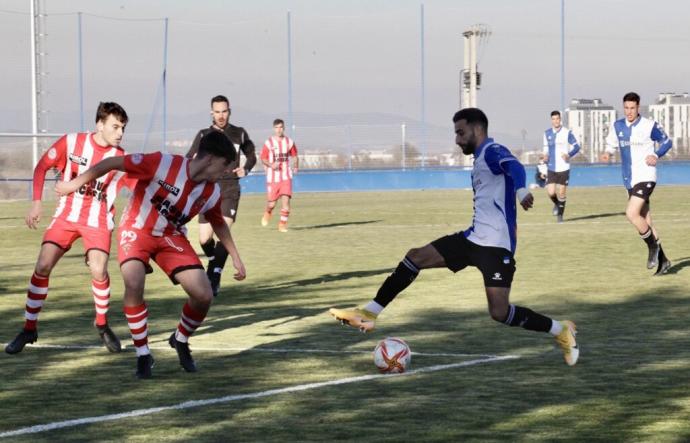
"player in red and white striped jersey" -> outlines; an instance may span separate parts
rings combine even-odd
[[[200,260],[186,237],[185,224],[198,214],[204,214],[219,239],[227,250],[237,271],[234,276],[238,280],[245,279],[246,272],[228,227],[221,213],[220,187],[215,182],[227,173],[237,154],[228,138],[220,132],[213,131],[201,138],[197,155],[194,159],[164,153],[136,154],[104,160],[70,182],[61,182],[56,185],[58,194],[67,195],[89,182],[114,170],[124,171],[129,176],[138,180],[120,223],[118,257],[125,287],[124,308],[138,357],[136,375],[140,378],[150,378],[153,361],[148,344],[147,320],[148,314],[143,292],[146,273],[153,272],[149,263],[153,259],[175,284],[180,284],[189,297],[183,308],[177,330],[169,337],[169,344],[176,349],[182,367],[188,372],[196,372],[196,366],[189,349],[188,340],[207,315],[213,296],[210,284]]]
[[[290,211],[290,201],[292,194],[292,182],[293,174],[297,173],[299,160],[297,154],[297,147],[292,139],[284,135],[284,121],[276,118],[273,123],[274,134],[265,142],[260,156],[266,170],[267,192],[267,205],[261,221],[262,226],[267,226],[278,199],[281,198],[281,214],[278,228],[279,232],[287,232],[287,224]],[[289,164],[292,157],[294,164]]]
[[[28,290],[25,312],[25,324],[23,330],[5,349],[10,354],[21,352],[25,345],[37,341],[37,320],[48,291],[49,276],[55,265],[76,240],[81,237],[84,245],[86,260],[92,276],[92,290],[96,313],[95,325],[104,344],[110,352],[119,352],[121,348],[118,338],[109,327],[107,322],[110,294],[110,284],[107,269],[107,262],[110,251],[114,212],[114,200],[122,185],[128,183],[122,172],[114,171],[96,180],[86,183],[74,194],[61,197],[52,221],[45,232],[40,252]],[[30,229],[36,229],[41,217],[41,202],[45,176],[49,169],[57,169],[65,181],[70,180],[102,160],[108,158],[122,157],[125,151],[119,147],[128,118],[123,108],[115,102],[100,103],[96,115],[96,132],[67,134],[59,139],[42,157],[34,170],[33,183],[33,204],[25,220]]]

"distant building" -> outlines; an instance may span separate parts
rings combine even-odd
[[[565,124],[574,134],[581,146],[581,154],[591,162],[597,162],[599,157],[603,152],[605,148],[605,140],[610,126],[616,119],[616,112],[612,105],[604,104],[601,99],[572,99],[570,103],[570,107],[565,110]]]
[[[648,106],[650,119],[651,118],[661,124],[673,142],[673,149],[668,153],[673,156],[684,155],[686,156],[690,154],[690,98],[687,92],[682,94],[668,93],[660,93],[655,103]]]

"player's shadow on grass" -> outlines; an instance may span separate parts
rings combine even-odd
[[[297,230],[302,230],[319,229],[340,227],[347,226],[352,226],[369,224],[381,222],[383,220],[366,220],[368,221],[363,221],[343,222],[327,224],[308,226],[299,226],[290,229]]]
[[[614,212],[610,213],[592,214],[578,217],[568,218],[567,221],[575,221],[588,220],[600,218],[614,217],[617,216],[624,216],[626,212]]]
[[[257,285],[253,289],[259,291],[274,290],[283,290],[288,288],[309,286],[312,285],[317,285],[356,278],[363,278],[392,272],[393,268],[380,268],[382,269],[343,272],[337,273],[327,273],[315,278],[287,281],[276,283]]]
[[[672,265],[667,272],[667,274],[676,274],[682,270],[683,268],[688,267],[690,266],[690,257],[683,257],[683,258],[672,260]]]

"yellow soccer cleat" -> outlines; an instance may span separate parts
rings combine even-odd
[[[264,213],[261,220],[261,225],[264,227],[266,227],[269,223],[271,216],[272,215],[267,212],[264,212]]]
[[[563,352],[565,361],[569,366],[573,366],[577,363],[579,356],[579,349],[575,337],[577,333],[576,326],[571,320],[565,320],[560,322],[563,327],[562,331],[556,338],[557,343]]]
[[[287,222],[279,222],[278,227],[278,231],[281,232],[288,232]]]
[[[375,322],[377,315],[371,312],[361,308],[344,309],[330,308],[329,313],[343,324],[359,329],[362,332],[372,332],[375,328]]]

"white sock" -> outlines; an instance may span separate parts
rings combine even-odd
[[[549,333],[554,336],[558,336],[563,330],[563,326],[559,321],[555,320],[552,319],[552,325],[550,330]]]
[[[372,301],[365,305],[363,309],[368,311],[378,316],[382,311],[383,311],[384,307],[374,301]]]

